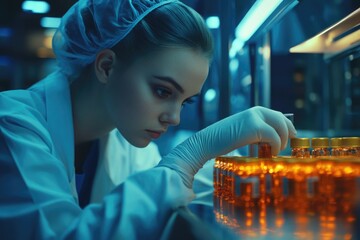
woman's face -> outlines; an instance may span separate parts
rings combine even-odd
[[[186,48],[172,48],[157,52],[155,55],[149,55],[136,61],[130,66],[124,69],[117,60],[114,70],[110,74],[105,91],[105,102],[108,118],[111,122],[133,146],[144,147],[148,145],[151,140],[159,137],[162,133],[166,132],[169,126],[180,124],[180,113],[183,105],[191,101],[191,98],[199,94],[206,78],[208,74],[209,66],[209,60],[202,53]]]

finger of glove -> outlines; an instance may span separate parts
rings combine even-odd
[[[289,137],[292,137],[296,135],[296,131],[291,121],[284,116],[281,112],[269,110],[270,109],[266,109],[265,115],[264,118],[267,124],[269,124],[277,133],[280,138],[281,142],[280,149],[282,150],[286,148],[288,141]]]
[[[275,128],[280,137],[281,141],[281,150],[285,149],[287,145],[288,141],[288,139],[296,136],[296,131],[291,121],[282,114],[280,115],[282,115],[279,119],[279,123]]]
[[[289,138],[292,138],[296,136],[297,132],[291,120],[289,120],[284,114],[285,120],[285,121],[287,125],[289,132]]]
[[[268,125],[264,125],[261,130],[261,142],[265,142],[270,144],[271,148],[272,155],[276,156],[280,152],[281,146],[281,141],[280,137],[276,131],[272,126]]]

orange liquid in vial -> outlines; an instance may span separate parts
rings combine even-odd
[[[342,138],[331,138],[330,140],[331,154],[329,155],[334,156],[340,156],[344,155],[344,151],[342,145]]]
[[[217,172],[218,176],[217,177],[217,184],[216,182],[217,188],[217,194],[218,196],[222,196],[223,195],[224,187],[224,181],[225,175],[224,177],[225,169],[226,158],[222,157],[219,157],[219,164]]]
[[[330,155],[329,144],[329,138],[312,138],[311,141],[312,146],[313,150],[312,149],[311,155],[314,157],[324,156],[328,156]]]
[[[359,150],[360,148],[360,137],[343,137],[341,143],[342,143],[343,151],[344,155],[347,156],[359,156],[360,154]]]
[[[261,158],[270,158],[272,157],[271,148],[270,144],[261,142],[261,143],[258,144],[258,157]]]
[[[292,149],[291,152],[291,156],[299,158],[305,158],[310,157],[310,149],[309,151],[310,145],[310,139],[308,138],[294,138],[290,139],[290,145]]]
[[[288,208],[296,211],[300,208],[304,209],[313,208],[315,196],[318,190],[318,178],[316,170],[316,160],[309,158],[304,158],[300,159],[294,158],[289,158],[287,164],[287,168],[286,177],[288,181],[288,195],[286,200]]]
[[[234,187],[234,158],[228,158],[226,169],[225,179],[225,183],[224,199],[228,201],[229,203],[233,203],[234,201],[234,193],[233,195]]]
[[[236,205],[241,206],[254,206],[259,199],[260,191],[260,182],[259,175],[261,174],[261,170],[259,162],[257,158],[253,158],[239,157],[236,161],[234,169],[234,189],[233,193]]]
[[[277,158],[273,158],[271,165],[270,167],[269,165],[269,172],[272,176],[272,190],[271,194],[272,202],[274,206],[278,206],[283,204],[284,198],[283,194],[284,188],[284,180],[287,168],[287,166],[286,162],[283,158],[279,157],[275,157]]]
[[[214,191],[214,195],[218,195],[220,186],[220,184],[219,177],[220,173],[221,157],[220,159],[219,157],[215,159],[215,161],[213,171],[213,181]]]
[[[225,157],[221,156],[223,157],[217,157],[215,161],[213,176],[214,180],[214,195],[215,195],[219,197],[224,198],[224,200],[230,201],[233,199],[234,181],[234,162],[235,157]]]

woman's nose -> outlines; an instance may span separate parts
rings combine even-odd
[[[175,106],[177,107],[171,107],[166,111],[163,112],[160,117],[160,121],[163,123],[167,123],[166,124],[175,126],[180,124],[180,115],[182,107],[181,106],[179,107]]]

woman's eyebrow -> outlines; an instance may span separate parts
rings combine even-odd
[[[173,79],[171,77],[161,76],[153,76],[156,78],[160,80],[165,81],[173,85],[175,89],[176,88],[180,93],[184,93],[184,89]]]

